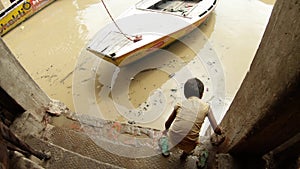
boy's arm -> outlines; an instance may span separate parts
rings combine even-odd
[[[175,106],[173,111],[166,122],[165,123],[165,130],[168,130],[173,122],[177,114],[177,109],[178,111],[179,106]]]
[[[210,107],[208,113],[208,118],[213,129],[216,134],[221,135],[221,130],[219,126],[218,126],[212,111]]]

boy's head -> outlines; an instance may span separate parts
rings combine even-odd
[[[184,85],[184,94],[186,98],[188,98],[192,96],[195,96],[201,99],[203,95],[204,90],[204,86],[202,82],[197,78],[192,78],[188,80],[187,80],[185,84]]]

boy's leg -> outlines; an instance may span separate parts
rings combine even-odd
[[[183,151],[183,152],[180,157],[180,160],[186,160],[187,158],[190,154],[190,153]]]
[[[166,133],[165,132],[159,140],[159,147],[161,148],[162,154],[164,157],[168,157],[170,154],[169,148],[169,144],[168,137]]]
[[[181,160],[186,160],[186,159],[189,155],[193,154],[194,150],[195,149],[197,145],[197,141],[195,142],[196,141],[192,141],[186,138],[185,138],[177,145],[182,151],[183,149],[183,152],[180,157]]]
[[[188,156],[194,154],[194,150],[188,152],[187,151],[183,151],[180,157],[180,160],[184,160],[183,161],[187,159]]]

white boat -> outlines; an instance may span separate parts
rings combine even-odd
[[[117,66],[123,66],[133,62],[155,51],[168,45],[177,39],[187,34],[196,28],[207,19],[207,18],[215,8],[218,0],[142,0],[126,11],[113,22],[107,25],[96,34],[86,48],[96,55]]]

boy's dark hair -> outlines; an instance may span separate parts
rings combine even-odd
[[[204,91],[204,84],[197,78],[192,78],[188,80],[187,80],[185,84],[184,85],[184,94],[186,98],[188,98],[192,96],[195,96],[201,99]]]

